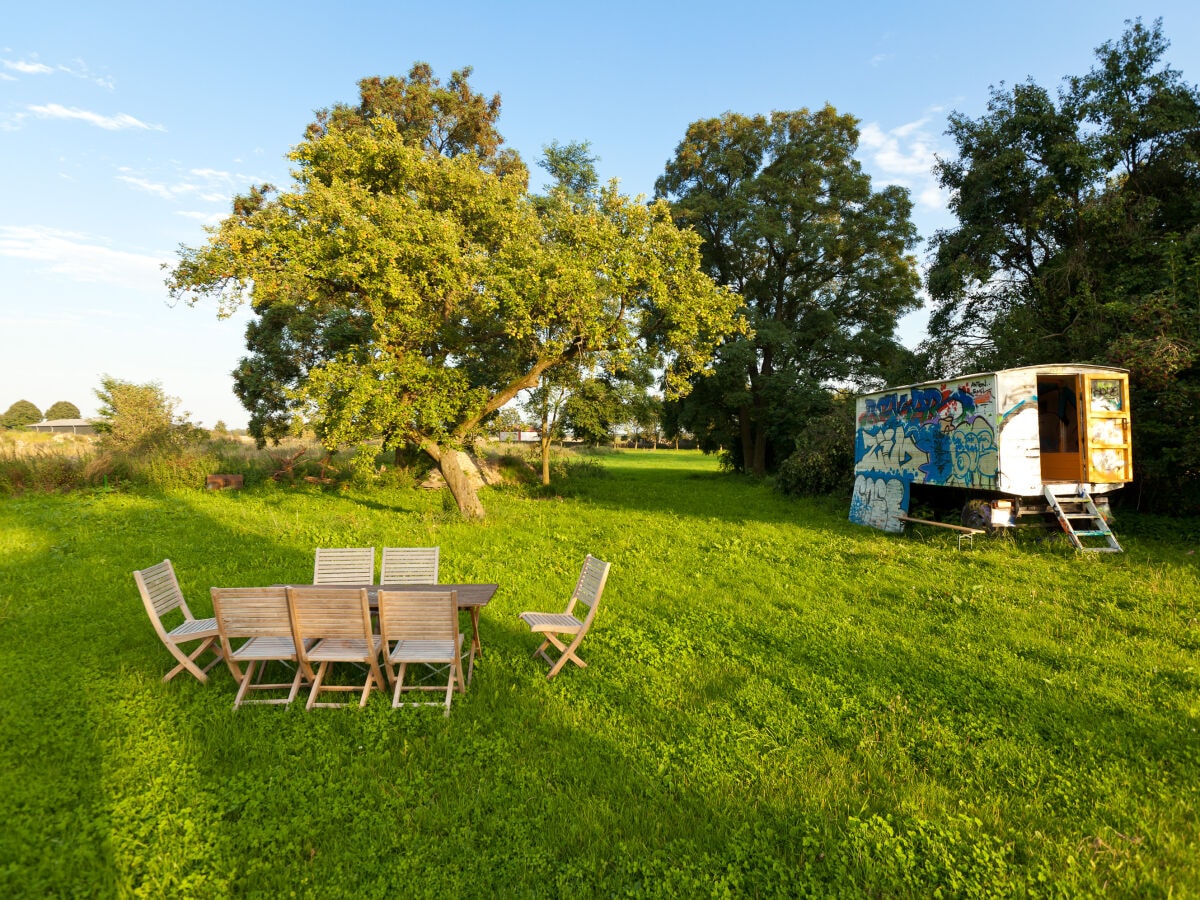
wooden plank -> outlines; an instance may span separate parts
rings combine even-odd
[[[917,524],[921,524],[950,529],[971,535],[978,534],[987,534],[986,530],[959,525],[912,517],[905,515],[899,515],[895,517],[901,521]]]

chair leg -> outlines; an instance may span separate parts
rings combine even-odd
[[[582,639],[583,635],[577,635],[570,645],[564,646],[560,641],[554,640],[554,644],[560,649],[560,655],[558,660],[553,664],[551,669],[547,676],[547,680],[553,678],[563,667],[569,661],[573,662],[581,668],[586,668],[588,664],[574,653]]]
[[[246,693],[250,687],[255,669],[258,664],[257,661],[249,661],[245,673],[242,675],[233,708],[235,710],[239,708],[243,701]]]
[[[322,682],[326,674],[329,665],[329,661],[323,661],[320,665],[313,681],[313,685],[306,705],[306,710],[311,711],[315,704],[320,692]]]
[[[392,704],[393,708],[397,708],[401,705],[400,700],[400,696],[402,689],[406,668],[406,664],[402,662],[398,668],[398,674],[394,679],[393,702]]]
[[[444,716],[448,718],[450,714],[451,705],[453,694],[455,687],[457,666],[451,662],[449,669],[448,681],[445,699],[445,709]]]
[[[207,683],[208,678],[206,674],[216,662],[223,658],[221,651],[217,649],[212,650],[218,656],[202,669],[194,661],[218,639],[211,637],[203,640],[199,647],[189,655],[185,653],[179,645],[171,643],[167,645],[170,651],[180,663],[162,678],[164,684],[186,669],[202,683]]]

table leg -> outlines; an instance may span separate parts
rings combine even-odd
[[[479,638],[479,623],[480,607],[474,606],[469,609],[472,626],[471,649],[469,660],[467,682],[469,685],[473,676],[473,668],[474,660],[476,655],[482,655],[482,650]]]

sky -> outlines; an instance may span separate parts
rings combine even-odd
[[[220,320],[214,306],[173,304],[163,282],[181,246],[199,246],[238,193],[259,182],[290,185],[288,154],[318,109],[355,101],[360,78],[406,74],[415,61],[428,62],[440,78],[469,65],[474,90],[503,97],[498,130],[531,168],[535,189],[543,172],[534,165],[550,142],[589,141],[602,179],[618,178],[625,194],[649,194],[691,122],[731,111],[748,115],[831,105],[860,119],[859,160],[877,187],[895,183],[910,189],[921,239],[954,223],[931,172],[936,156],[954,158],[954,146],[945,133],[949,113],[981,116],[991,87],[1032,79],[1050,90],[1093,67],[1095,47],[1120,36],[1128,19],[1163,19],[1168,61],[1190,83],[1200,82],[1200,5],[1193,0],[946,2],[626,2],[348,2],[66,3],[11,3],[0,18],[0,413],[21,398],[43,409],[65,399],[92,416],[101,377],[160,384],[198,424],[243,427],[248,416],[234,395],[230,373],[244,352],[245,312]],[[924,312],[904,319],[899,335],[911,347],[924,337]]]

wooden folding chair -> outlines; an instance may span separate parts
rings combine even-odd
[[[291,626],[285,587],[212,588],[211,593],[214,610],[229,668],[239,687],[234,702],[234,710],[245,704],[289,704],[295,699],[304,678]],[[290,682],[267,683],[261,680],[270,662],[295,663],[295,675]],[[286,698],[245,699],[250,691],[277,691],[288,690]],[[246,664],[245,673],[238,664]],[[256,669],[260,680],[255,680]]]
[[[588,665],[577,655],[576,651],[593,622],[611,565],[587,554],[579,579],[563,613],[523,612],[518,616],[530,627],[532,632],[545,634],[545,639],[533,654],[535,658],[539,655],[551,665],[547,680],[553,678],[569,660],[581,668]],[[559,659],[555,660],[545,651],[552,644],[559,652]],[[575,611],[582,606],[587,610],[583,619],[578,618]],[[559,635],[572,636],[569,645],[560,639]]]
[[[405,584],[437,584],[440,547],[418,548],[385,548],[382,552],[382,561],[380,583],[384,585]]]
[[[392,708],[408,705],[444,706],[448,718],[454,691],[465,692],[461,666],[464,637],[459,628],[457,591],[392,591],[380,590],[378,594],[378,611],[384,646],[385,669],[393,688]],[[419,684],[404,685],[408,665],[412,663],[450,667],[446,685]],[[414,691],[445,691],[444,702],[403,704],[400,699],[403,692]]]
[[[368,585],[374,583],[374,547],[367,548],[318,548],[315,552],[313,585]]]
[[[216,620],[212,618],[196,619],[184,599],[169,558],[156,565],[133,573],[138,589],[156,632],[172,655],[178,660],[178,664],[162,678],[163,683],[169,681],[182,671],[187,670],[203,684],[208,680],[207,672],[223,657]],[[196,660],[209,649],[216,655],[201,669]],[[186,652],[183,646],[196,641],[201,643],[190,653]],[[164,621],[165,617],[175,620],[181,616],[182,620],[170,628]]]
[[[300,665],[313,684],[305,708],[310,710],[317,707],[338,708],[349,704],[317,701],[322,691],[345,692],[361,691],[360,708],[366,705],[371,689],[384,689],[384,680],[378,664],[381,640],[372,630],[368,592],[366,588],[352,589],[315,586],[287,588],[287,598]],[[326,678],[333,663],[363,663],[367,668],[365,680],[362,684],[326,684]],[[319,664],[314,677],[312,663]]]

